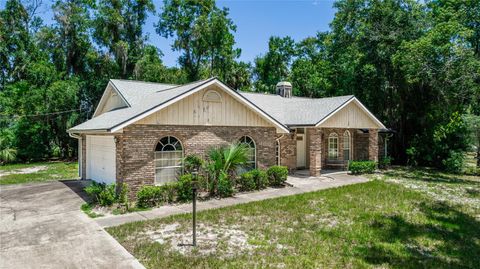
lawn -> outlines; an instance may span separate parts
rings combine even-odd
[[[77,179],[78,177],[78,163],[74,162],[45,162],[41,163],[19,164],[6,165],[0,166],[0,185],[9,184],[15,184],[33,182],[39,182],[56,180]]]
[[[374,175],[374,180],[367,183],[293,196],[201,212],[198,216],[198,248],[182,247],[177,244],[190,242],[191,222],[190,215],[173,216],[168,218],[127,224],[107,229],[110,233],[148,268],[370,268],[374,267],[389,268],[478,268],[480,261],[480,179],[466,176],[459,177],[428,170],[394,169],[382,175]]]

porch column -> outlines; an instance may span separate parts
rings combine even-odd
[[[314,128],[308,128],[307,131],[308,131],[309,139],[309,146],[308,146],[310,157],[310,162],[309,166],[310,176],[320,176],[321,172],[322,162],[322,132],[320,129]]]
[[[372,161],[378,161],[378,130],[376,129],[369,129],[369,139],[368,156],[369,158],[368,159]]]

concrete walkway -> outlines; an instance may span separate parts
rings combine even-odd
[[[269,188],[261,191],[255,192],[238,194],[234,197],[221,199],[212,199],[207,201],[197,202],[197,211],[219,208],[256,201],[292,195],[353,184],[367,182],[366,178],[359,176],[354,176],[348,175],[344,172],[338,173],[329,173],[328,175],[320,177],[312,177],[304,176],[300,173],[296,175],[289,176],[287,182],[293,187],[277,188]],[[95,220],[101,227],[110,227],[132,222],[165,217],[177,214],[188,213],[192,211],[192,206],[189,202],[188,204],[171,205],[163,206],[147,211],[137,212],[121,215],[114,215],[97,218]]]
[[[113,238],[90,218],[81,211],[80,206],[85,202],[79,195],[82,186],[80,181],[38,183],[0,186],[0,268],[141,268],[145,268]]]

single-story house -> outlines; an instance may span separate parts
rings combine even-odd
[[[210,147],[237,142],[245,143],[251,148],[248,167],[265,168],[276,164],[286,166],[291,170],[306,169],[313,176],[320,175],[322,169],[339,168],[350,160],[378,160],[383,153],[383,145],[377,133],[386,128],[354,95],[314,99],[292,96],[292,85],[286,81],[277,84],[277,94],[267,94],[235,91],[216,78],[204,80],[183,85],[174,85],[115,79],[110,80],[91,119],[68,130],[69,135],[79,140],[79,172],[81,178],[108,183],[127,183],[133,192],[145,184],[161,184],[175,180],[182,171],[182,161],[185,156],[191,154],[203,155]]]

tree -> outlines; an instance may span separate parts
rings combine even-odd
[[[206,76],[204,74],[211,76],[218,76],[222,79],[226,79],[227,75],[228,69],[233,66],[235,60],[240,54],[240,50],[233,48],[235,42],[233,32],[237,29],[232,20],[228,18],[228,8],[219,9],[216,5],[214,0],[199,1],[191,0],[164,0],[164,7],[159,19],[156,30],[159,35],[166,38],[174,37],[173,50],[181,52],[178,62],[185,71],[189,81],[194,81]]]
[[[329,37],[330,37],[328,33],[320,33],[315,37],[306,38],[296,45],[297,57],[293,62],[291,70],[291,78],[293,86],[293,94],[299,96],[313,97],[317,98],[332,95],[332,81],[333,73],[331,61],[330,62],[327,45]]]
[[[133,77],[138,80],[175,84],[180,84],[187,82],[185,71],[175,68],[169,68],[163,65],[162,61],[160,57],[161,53],[155,46],[147,45],[144,50],[141,58],[136,62]]]
[[[279,82],[288,78],[290,74],[290,68],[292,60],[295,55],[295,41],[289,36],[282,38],[273,36],[269,40],[269,49],[266,55],[255,58],[255,65],[253,71],[255,90],[261,92],[275,92],[275,85]]]
[[[54,43],[52,47],[57,48],[60,53],[53,54],[60,59],[54,60],[57,64],[57,69],[63,71],[68,75],[78,75],[86,71],[86,62],[83,60],[91,47],[91,43],[89,39],[88,31],[90,26],[89,10],[93,4],[91,0],[63,0],[56,1],[53,7],[56,24],[53,29],[55,35],[49,37],[50,42]]]
[[[95,17],[93,21],[94,28],[93,37],[96,42],[100,45],[107,48],[110,53],[114,55],[116,61],[120,68],[120,77],[125,78],[130,77],[133,73],[136,61],[140,58],[147,37],[143,33],[143,26],[149,12],[154,12],[154,6],[152,0],[135,1],[137,0],[121,0],[117,1],[99,0],[94,15]]]

